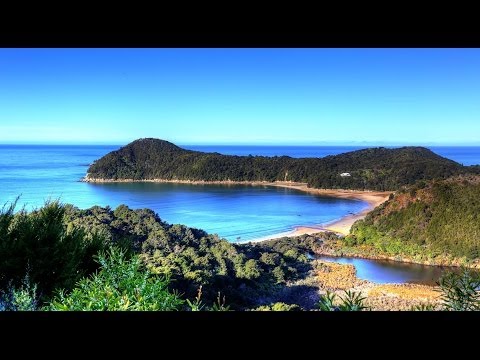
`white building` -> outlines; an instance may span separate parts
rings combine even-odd
[[[345,177],[349,177],[352,175],[350,173],[346,172],[342,173],[341,172],[340,176]]]

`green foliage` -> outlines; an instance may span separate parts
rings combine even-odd
[[[257,263],[257,261],[253,259],[250,259],[245,262],[244,269],[240,274],[240,277],[242,277],[246,279],[255,279],[260,277],[261,275],[261,270]]]
[[[135,256],[128,260],[125,257],[125,251],[112,247],[105,253],[100,253],[97,260],[100,265],[100,271],[92,276],[79,281],[71,293],[60,291],[50,305],[50,310],[92,310],[103,311],[126,310],[159,311],[177,310],[183,302],[177,294],[171,293],[168,289],[168,280],[154,275],[142,268],[139,257]]]
[[[201,299],[202,293],[202,286],[200,286],[198,290],[197,296],[196,296],[194,301],[190,301],[189,299],[186,300],[189,307],[191,311],[201,311],[205,306],[202,301]]]
[[[298,305],[294,304],[288,304],[281,302],[277,302],[269,305],[262,305],[252,310],[257,311],[300,311],[301,309]]]
[[[447,311],[476,311],[480,310],[480,272],[466,268],[462,268],[460,272],[447,271],[443,274],[438,283],[441,296],[442,303],[437,307],[432,304],[423,304],[412,307],[411,311],[432,311],[437,309]]]
[[[335,305],[336,301],[337,295],[328,291],[321,298],[318,305],[321,311],[357,311],[370,310],[364,303],[365,297],[362,297],[361,293],[348,290],[344,292],[344,297],[338,296],[339,300],[339,304]]]
[[[115,210],[97,207],[85,210],[69,207],[65,221],[70,225],[82,229],[87,232],[103,233],[112,243],[118,245],[120,240],[127,239],[132,245],[130,250],[139,254],[143,263],[153,273],[169,277],[171,281],[169,287],[180,292],[188,299],[196,298],[198,287],[202,286],[202,297],[207,304],[215,303],[219,290],[227,298],[232,309],[242,309],[256,303],[258,298],[275,292],[288,281],[294,280],[306,273],[311,267],[304,254],[307,250],[309,243],[321,243],[316,237],[284,239],[257,244],[233,244],[214,235],[210,235],[203,231],[181,225],[171,225],[164,222],[152,211],[147,209],[133,210],[122,204]]]
[[[205,309],[207,309],[205,305],[201,299],[202,295],[202,286],[200,286],[198,290],[197,296],[195,297],[194,301],[189,301],[191,300],[187,299],[187,303],[191,311],[201,311]],[[213,311],[228,311],[230,310],[230,306],[226,305],[226,300],[225,296],[221,297],[221,293],[219,291],[215,302],[213,304],[208,310]]]
[[[476,311],[480,310],[480,276],[477,272],[464,268],[460,274],[452,272],[448,272],[441,277],[439,281],[439,285],[442,292],[443,309],[450,311]]]
[[[6,290],[0,291],[0,311],[35,311],[39,309],[37,294],[37,286],[31,283],[28,274],[27,274],[24,279],[22,284],[18,287],[14,286],[10,283]]]
[[[276,283],[284,283],[285,281],[285,273],[281,267],[279,266],[278,266],[273,269],[272,274],[274,277],[276,281]]]
[[[28,272],[29,279],[38,287],[38,292],[42,299],[48,299],[54,289],[59,288],[71,289],[81,277],[94,271],[97,267],[93,260],[93,255],[105,247],[105,239],[100,235],[93,233],[89,234],[78,228],[64,224],[65,207],[57,201],[48,202],[41,208],[28,213],[22,209],[14,214],[15,203],[0,211],[0,288],[4,289],[10,284],[15,287],[20,285]]]
[[[326,290],[326,294],[324,295],[320,298],[318,306],[321,311],[340,311],[340,308],[334,304],[337,296],[336,294]]]
[[[87,291],[98,298],[104,295],[98,281],[107,281],[108,270],[102,271],[93,278],[87,277],[99,269],[99,263],[94,260],[94,255],[111,245],[121,250],[126,262],[131,257],[140,261],[142,266],[158,277],[171,279],[166,285],[170,291],[177,291],[190,299],[195,297],[198,287],[204,285],[204,301],[216,310],[249,308],[256,304],[259,298],[269,296],[282,289],[283,285],[306,274],[312,268],[305,256],[309,243],[320,243],[316,237],[284,239],[257,244],[233,244],[214,235],[210,235],[203,231],[181,225],[171,225],[164,222],[152,211],[147,209],[133,210],[123,205],[114,210],[97,206],[82,211],[71,205],[63,205],[53,201],[42,208],[29,213],[24,210],[14,214],[14,205],[4,209],[0,217],[0,288],[6,294],[22,290],[22,282],[28,270],[31,282],[37,286],[35,297],[41,305],[51,302],[53,294],[61,290],[55,298],[55,304],[66,308],[101,307],[99,300],[81,305],[82,296],[87,297]],[[111,289],[110,300],[113,304],[105,303],[101,306],[117,306],[117,293]],[[225,305],[221,298],[228,299],[229,305]],[[218,300],[219,290],[223,296]]]
[[[403,185],[412,184],[417,180],[424,179],[445,178],[456,174],[473,171],[471,167],[466,167],[435,154],[426,148],[418,147],[404,147],[396,149],[376,148],[365,149],[322,158],[293,158],[286,156],[276,157],[252,156],[233,156],[186,150],[159,139],[146,138],[137,140],[95,161],[88,169],[88,176],[92,178],[117,180],[121,179],[142,180],[149,179],[223,181],[285,181],[306,182],[310,187],[325,188],[395,190]],[[352,175],[346,178],[339,175],[343,172],[348,172]]]
[[[230,306],[228,305],[226,305],[226,301],[225,294],[222,299],[220,291],[218,294],[216,301],[212,306],[210,310],[213,311],[228,311],[230,310]]]
[[[366,298],[361,296],[361,293],[358,292],[358,293],[347,290],[344,297],[341,297],[342,304],[340,305],[340,309],[343,311],[358,311],[367,310],[370,308],[364,305],[364,301]]]
[[[427,304],[421,303],[423,304],[416,305],[411,308],[411,311],[435,311],[436,309],[434,305],[432,304]]]
[[[424,182],[397,192],[393,198],[371,212],[364,220],[356,222],[352,228],[351,233],[345,240],[345,246],[369,245],[374,252],[391,255],[401,255],[426,260],[449,255],[465,262],[480,258],[480,177],[463,176],[442,181]]]

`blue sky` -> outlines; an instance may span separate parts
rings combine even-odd
[[[157,137],[181,144],[266,144],[305,145],[357,144],[480,145],[480,49],[0,49],[0,143],[87,144],[124,144],[141,137]]]

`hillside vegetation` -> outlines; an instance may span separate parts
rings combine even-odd
[[[13,206],[0,210],[0,310],[190,310],[194,311],[205,310],[221,311],[232,310],[284,311],[316,309],[357,311],[370,309],[366,303],[362,288],[364,282],[357,279],[353,272],[345,273],[345,265],[332,264],[310,259],[308,253],[321,251],[325,243],[343,241],[334,234],[326,233],[273,240],[254,244],[233,244],[201,230],[166,223],[150,210],[132,210],[122,204],[116,209],[97,207],[85,210],[53,202],[33,212],[13,212]],[[473,273],[449,274],[440,283],[443,293],[443,308],[447,310],[476,310],[480,308],[479,278]],[[442,305],[436,300],[432,304],[416,301],[401,302],[404,309],[417,305],[420,310],[434,309]],[[380,308],[397,309],[398,301],[388,301],[378,296],[368,303]],[[344,289],[346,293],[329,293],[329,289],[333,291]],[[319,289],[327,290],[327,294],[319,295]]]
[[[154,179],[204,181],[284,181],[303,182],[314,188],[388,190],[395,190],[404,185],[412,184],[419,180],[443,178],[462,173],[479,171],[474,167],[465,167],[451,160],[442,157],[423,147],[404,147],[395,149],[379,148],[370,148],[322,158],[293,158],[286,156],[267,157],[263,156],[234,156],[186,150],[166,141],[150,138],[137,140],[97,160],[89,167],[87,180],[103,179],[116,180],[145,180]],[[352,176],[340,176],[346,171]]]
[[[244,309],[271,304],[287,283],[303,277],[312,268],[305,253],[315,244],[321,243],[319,238],[310,236],[299,237],[291,241],[271,241],[260,244],[234,244],[201,230],[181,225],[172,225],[163,221],[152,211],[147,209],[133,210],[122,204],[114,210],[97,206],[84,210],[72,206],[52,202],[33,212],[20,211],[14,214],[14,205],[0,211],[0,308],[30,309],[35,306],[31,304],[12,304],[16,293],[21,299],[35,297],[37,306],[50,304],[50,308],[62,310],[152,310],[184,309],[186,300],[195,298],[202,286],[202,301],[207,304],[215,303],[221,293],[232,310]]]
[[[352,227],[351,234],[345,240],[348,245],[357,246],[367,246],[374,252],[392,255],[401,255],[421,259],[433,259],[447,255],[468,260],[478,259],[480,255],[480,176],[459,176],[448,179],[426,182],[420,182],[415,185],[403,188],[395,193],[389,200],[369,213],[364,220],[356,222]]]
[[[257,245],[243,244],[234,244],[201,230],[177,224],[173,225],[164,222],[152,211],[147,209],[131,210],[124,204],[113,210],[96,206],[85,211],[68,205],[65,220],[67,226],[98,234],[102,234],[112,243],[125,247],[129,247],[130,251],[139,255],[143,263],[151,272],[171,279],[171,288],[183,293],[187,298],[194,298],[201,284],[203,288],[203,298],[212,301],[217,297],[219,291],[226,297],[233,308],[241,308],[262,302],[262,298],[269,297],[289,280],[294,280],[310,269],[307,259],[297,240],[290,243],[269,242]],[[310,242],[315,241],[313,237],[309,237]],[[311,247],[304,245],[303,250]]]

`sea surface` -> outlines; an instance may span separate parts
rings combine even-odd
[[[120,147],[115,145],[95,146],[0,145],[0,205],[13,201],[20,195],[17,208],[24,206],[29,209],[42,206],[47,199],[59,199],[65,203],[70,203],[84,209],[95,205],[115,207],[123,203],[132,208],[151,208],[164,220],[170,223],[179,223],[203,229],[211,233],[216,233],[232,242],[251,240],[289,231],[300,225],[317,225],[332,221],[350,213],[356,213],[368,207],[364,201],[323,197],[283,188],[269,187],[170,184],[136,183],[91,184],[80,182],[91,162]],[[361,147],[331,146],[308,147],[254,146],[182,146],[189,149],[227,154],[305,157],[321,157],[356,150]],[[466,165],[480,164],[480,147],[431,147],[434,152]]]

